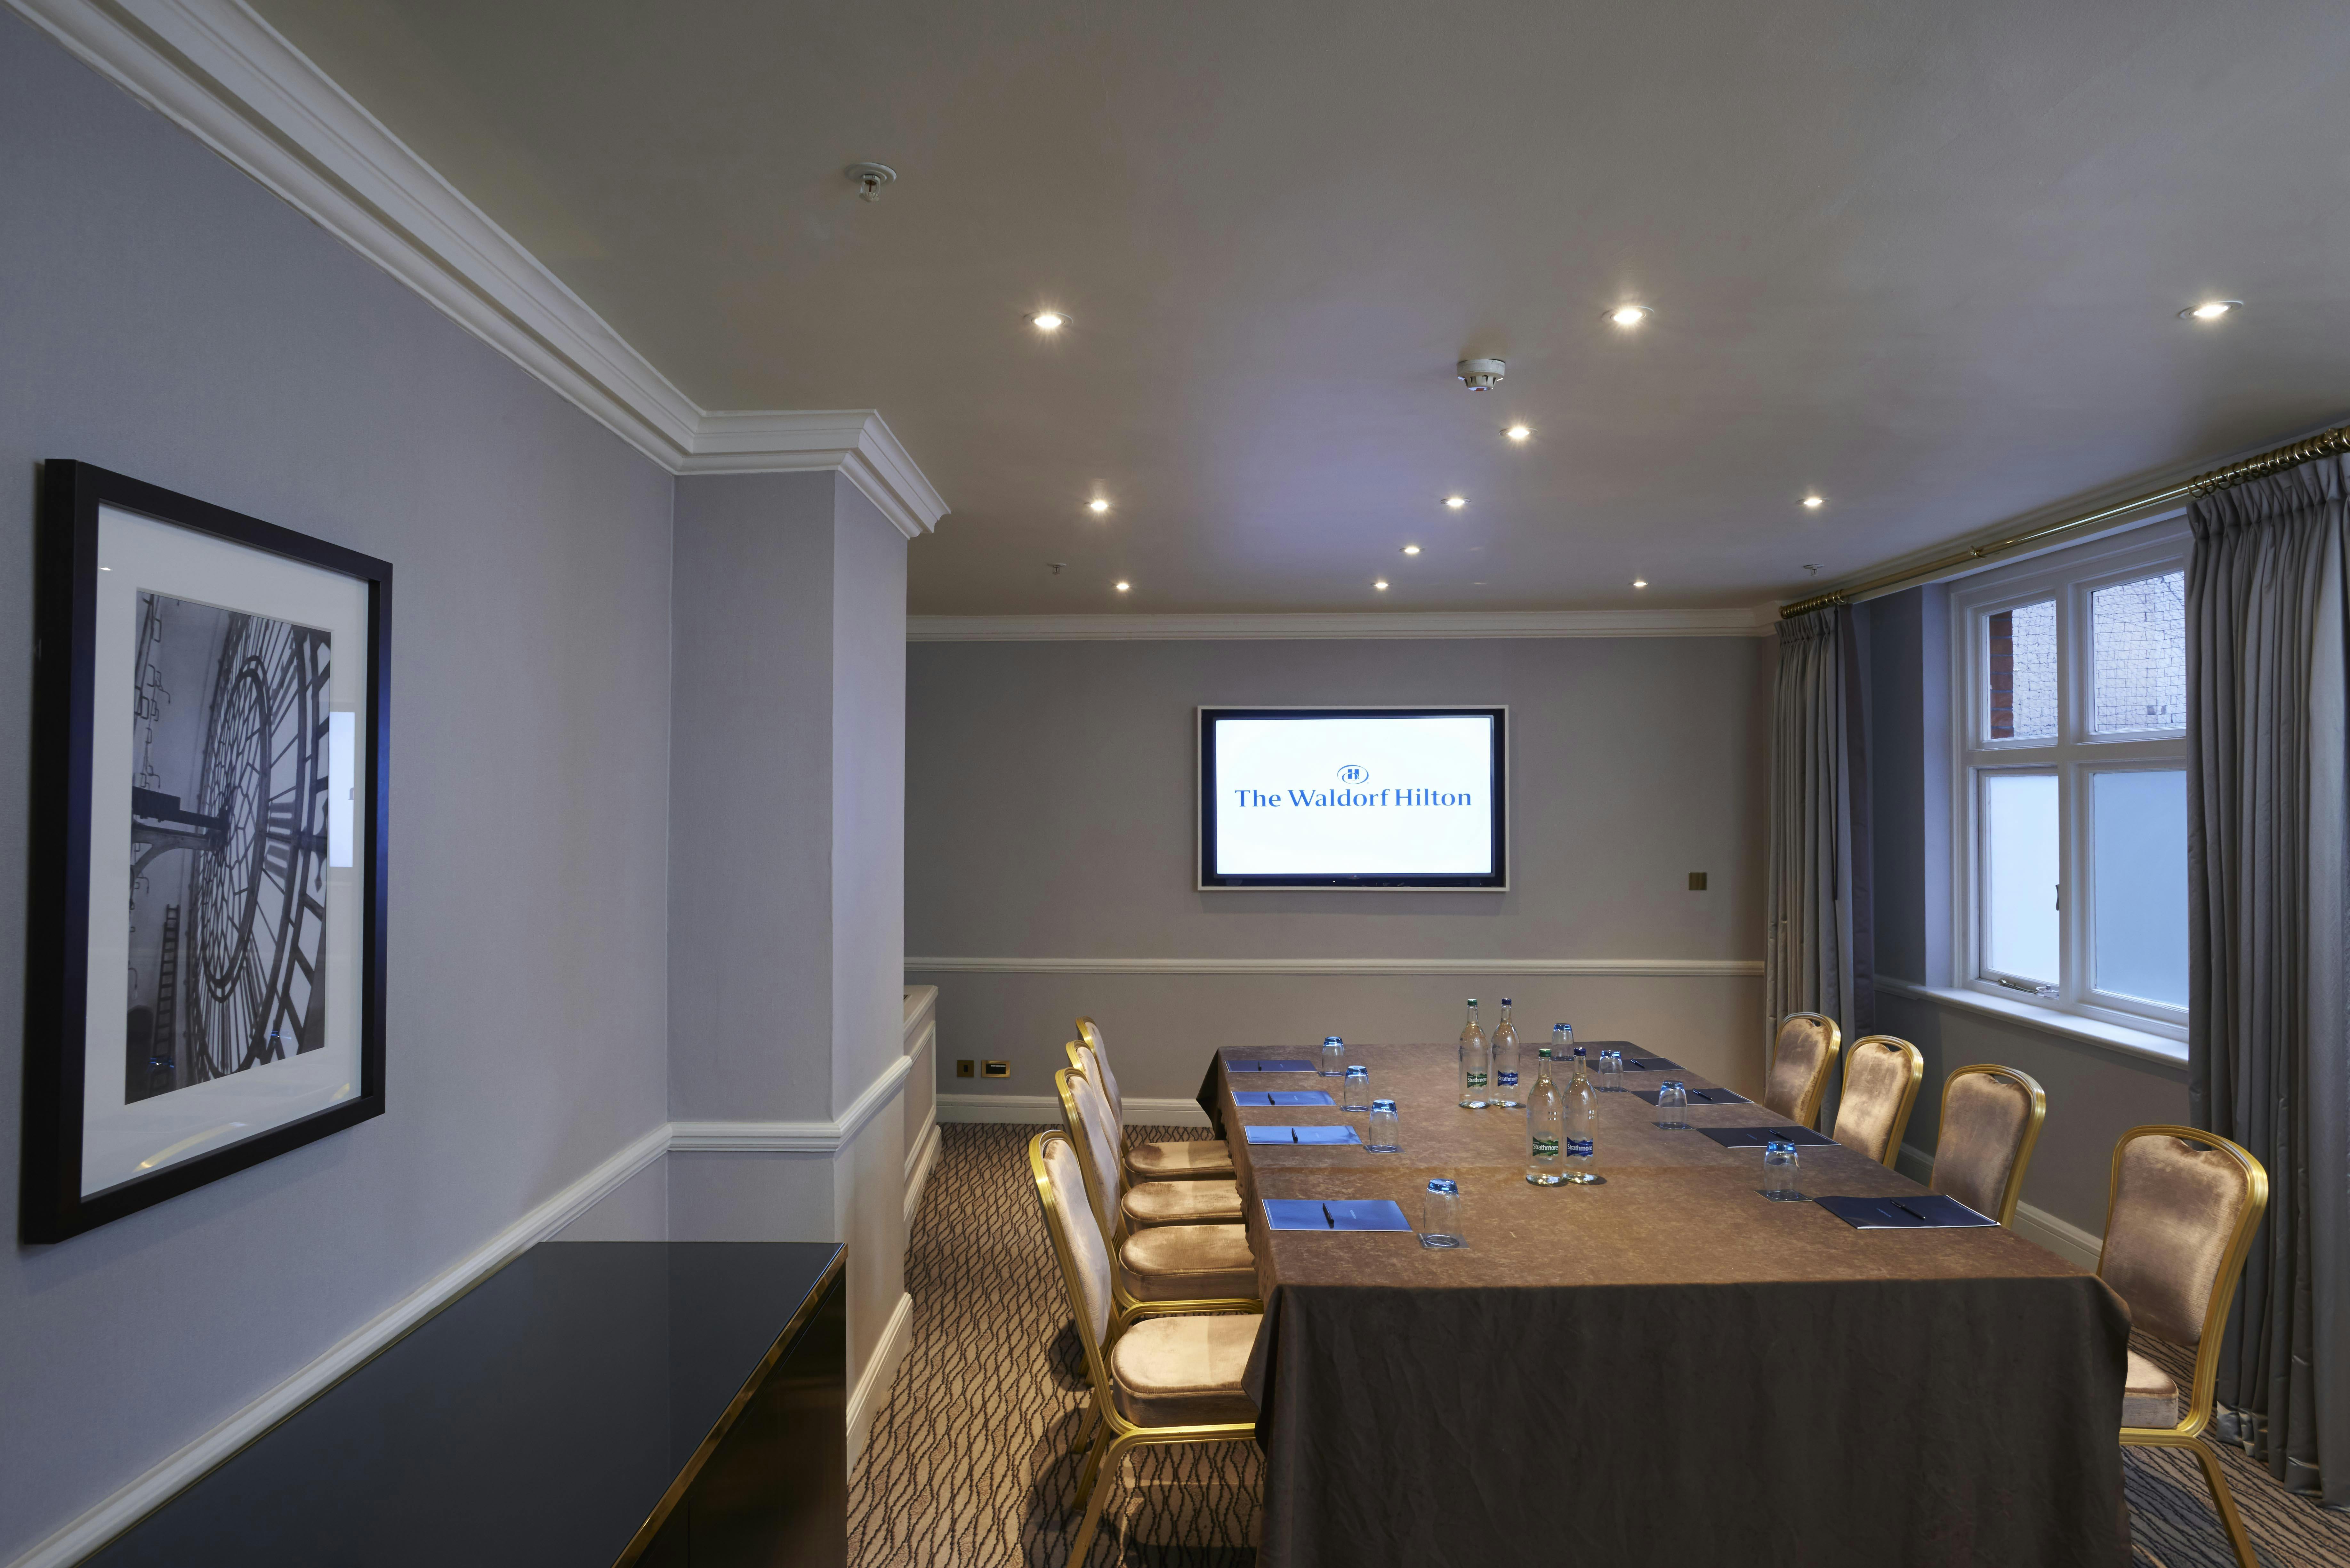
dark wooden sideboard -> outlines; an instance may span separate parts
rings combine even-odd
[[[846,1293],[842,1248],[827,1243],[550,1242],[520,1255],[86,1561],[104,1568],[846,1568]]]

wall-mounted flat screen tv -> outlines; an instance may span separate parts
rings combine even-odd
[[[1202,708],[1199,711],[1199,888],[1206,889],[1307,888],[1496,891],[1508,888],[1505,707]]]

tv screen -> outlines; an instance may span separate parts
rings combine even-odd
[[[1507,888],[1504,708],[1400,708],[1200,709],[1200,888],[1205,889],[1295,888],[1499,890]]]

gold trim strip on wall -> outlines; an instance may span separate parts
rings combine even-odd
[[[1793,601],[1781,608],[1781,619],[1791,618],[1885,589],[1939,577],[1997,554],[2053,535],[2173,500],[2198,497],[2322,457],[2350,452],[2350,424],[2213,470],[2185,483],[2130,499],[2123,503],[1961,551],[1920,566]]]

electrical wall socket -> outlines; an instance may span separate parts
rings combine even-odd
[[[995,1079],[1007,1079],[1012,1075],[1008,1061],[997,1060],[987,1060],[983,1063],[983,1075],[987,1078]]]
[[[974,1076],[975,1065],[973,1059],[958,1059],[956,1063],[956,1076],[960,1078],[971,1078]]]
[[[1700,891],[1708,890],[1708,874],[1704,872],[1691,872],[1688,874],[1688,890]]]

